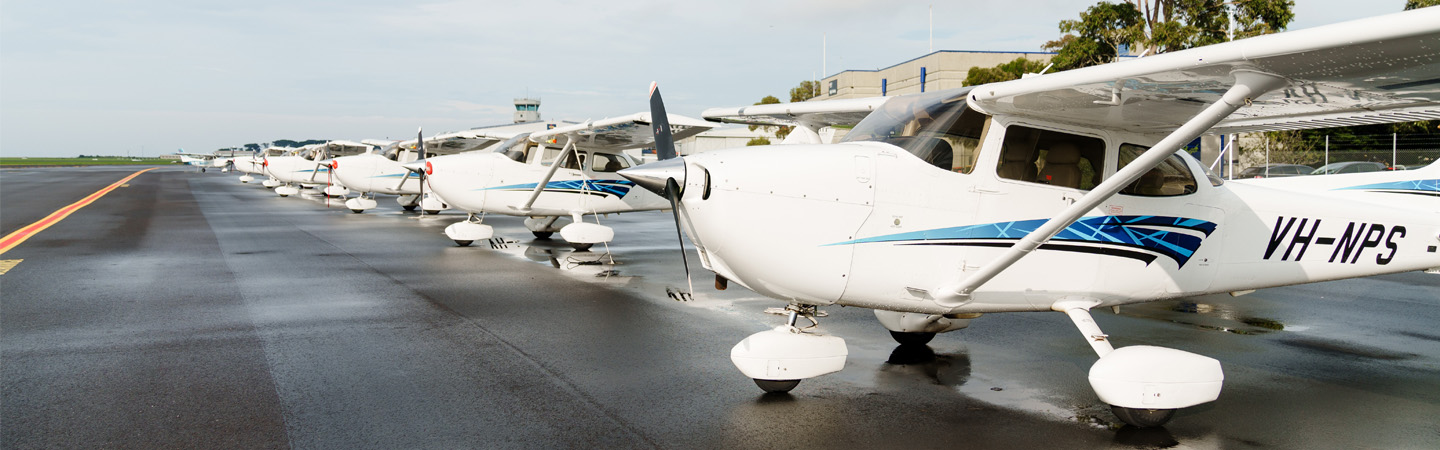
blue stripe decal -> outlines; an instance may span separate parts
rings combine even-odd
[[[1049,241],[1085,242],[1148,250],[1172,258],[1182,268],[1203,242],[1204,237],[1156,229],[1154,227],[1175,228],[1203,233],[1207,237],[1215,231],[1217,223],[1196,219],[1158,216],[1093,216],[1082,218],[1064,229]],[[949,244],[962,245],[968,240],[1018,240],[1045,223],[1048,219],[1029,220],[961,226],[902,233],[852,240],[827,245],[847,245],[873,243],[916,244]]]
[[[1428,180],[1412,180],[1389,182],[1378,183],[1340,188],[1334,190],[1374,190],[1397,191],[1406,191],[1422,193],[1440,193],[1440,180],[1434,179]]]
[[[546,184],[545,191],[554,191],[578,193],[583,190],[602,195],[613,195],[619,198],[624,198],[635,184],[628,180],[567,180],[565,181],[551,181]],[[533,191],[538,183],[528,183],[477,189],[475,190],[514,190]]]

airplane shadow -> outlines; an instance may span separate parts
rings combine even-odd
[[[1124,446],[1136,448],[1171,448],[1180,444],[1172,434],[1163,427],[1142,428],[1126,425],[1117,430],[1113,442]]]
[[[919,375],[939,385],[952,386],[961,386],[967,382],[971,374],[971,362],[968,353],[963,350],[948,354],[937,354],[929,345],[899,345],[892,352],[880,370],[880,382],[902,383],[907,378]]]

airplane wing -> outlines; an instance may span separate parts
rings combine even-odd
[[[891,97],[870,97],[850,99],[758,105],[739,107],[711,108],[702,112],[702,117],[706,120],[714,122],[772,126],[794,126],[803,124],[815,128],[840,125],[845,126],[852,126],[858,123],[871,112],[888,101]]]
[[[213,159],[217,157],[217,155],[211,154],[204,154],[188,153],[178,152],[174,155],[177,155],[194,158],[208,159]]]
[[[506,137],[470,130],[440,134],[426,139],[426,149],[431,152],[442,154],[450,154],[484,149],[504,141]]]
[[[648,146],[654,142],[654,133],[651,129],[651,112],[642,112],[631,115],[609,118],[573,125],[560,127],[531,134],[529,138],[532,142],[545,143],[554,140],[563,145],[565,136],[570,135],[577,137],[576,146],[583,148],[618,150],[637,148]],[[666,114],[675,140],[683,139],[709,130],[715,126],[707,122],[689,117],[673,114]]]
[[[508,139],[510,136],[473,130],[444,133],[425,138],[425,146],[427,153],[446,154],[452,154],[485,149]],[[412,149],[416,148],[417,142],[416,138],[395,143],[398,148]]]
[[[1210,134],[1317,128],[1440,119],[1440,8],[1424,8],[1372,18],[1265,36],[1120,62],[981,86],[971,91],[969,101],[973,108],[986,112],[1040,117],[1082,126],[1158,133],[1173,130],[1217,101],[1235,81],[1235,71],[1253,71],[1286,78],[1287,86],[1249,100],[1252,105],[1240,109],[1210,129]]]
[[[359,142],[343,140],[332,140],[318,146],[325,148],[325,157],[329,158],[367,153],[373,149],[371,145]]]

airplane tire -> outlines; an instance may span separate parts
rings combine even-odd
[[[429,215],[437,215],[441,212],[437,210],[424,210],[424,214]]]
[[[470,246],[473,242],[473,240],[454,240],[455,243],[460,247],[465,247]]]
[[[902,345],[925,345],[935,337],[936,333],[918,332],[904,332],[890,331],[892,338],[898,343]]]
[[[536,239],[541,240],[549,240],[554,233],[550,231],[532,231],[532,233]]]
[[[1144,409],[1120,407],[1112,405],[1111,407],[1113,414],[1123,422],[1136,427],[1147,428],[1162,426],[1170,420],[1176,411],[1175,409]]]
[[[354,213],[358,214],[363,213],[364,210],[358,209],[352,209],[351,211]]]
[[[583,243],[585,244],[577,243],[571,243],[570,245],[577,251],[588,251],[593,245],[593,243]]]
[[[796,387],[801,380],[771,380],[753,379],[757,386],[759,387],[767,393],[775,394],[778,393],[787,393]]]
[[[279,194],[279,197],[285,198],[283,197],[288,197],[288,195],[286,194]]]
[[[404,205],[402,206],[404,210],[409,211],[414,211],[417,207],[419,205],[415,205],[411,204],[413,205]]]

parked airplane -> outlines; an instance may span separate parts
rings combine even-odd
[[[201,173],[205,172],[207,168],[211,166],[213,161],[217,158],[217,155],[211,154],[186,153],[181,149],[174,154],[179,156],[182,164],[198,167]]]
[[[620,175],[675,202],[676,225],[684,224],[704,266],[714,271],[719,289],[733,281],[764,295],[789,302],[788,324],[749,336],[732,349],[732,362],[765,391],[789,391],[801,380],[841,370],[848,352],[843,339],[815,332],[817,306],[838,305],[870,308],[901,345],[926,343],[937,333],[961,329],[985,313],[1055,310],[1067,314],[1100,359],[1089,371],[1090,386],[1123,422],[1142,427],[1164,424],[1179,409],[1216,400],[1224,377],[1218,360],[1179,350],[1141,345],[1115,348],[1090,316],[1090,309],[1213,293],[1243,294],[1258,288],[1440,268],[1440,214],[1323,194],[1296,192],[1220,180],[1178,148],[1204,134],[1440,119],[1440,8],[1429,8],[1011,81],[890,99],[836,144],[754,147],[704,152],[624,170]]]
[[[1419,169],[1403,171],[1384,171],[1275,178],[1236,179],[1235,182],[1270,188],[1307,192],[1324,192],[1329,195],[1405,208],[1425,210],[1431,212],[1440,212],[1440,163],[1432,163]]]
[[[503,144],[491,152],[476,152],[436,157],[410,163],[406,167],[426,172],[429,186],[453,206],[471,213],[469,218],[445,228],[447,236],[462,246],[491,237],[494,231],[482,222],[481,214],[490,213],[530,217],[524,222],[537,238],[545,239],[558,231],[567,242],[579,250],[613,239],[613,230],[600,224],[583,222],[582,216],[669,208],[669,202],[644,190],[632,190],[633,183],[616,176],[618,170],[638,165],[640,161],[622,151],[652,145],[651,113],[643,113],[588,122],[531,133],[528,137]],[[675,115],[668,117],[669,127],[678,138],[689,137],[712,128],[712,124],[696,119]],[[572,223],[565,225],[556,225],[560,217],[571,217]]]
[[[363,143],[350,141],[330,141],[325,143],[304,146],[292,154],[277,156],[266,155],[263,164],[268,174],[283,185],[274,188],[276,193],[282,197],[298,194],[303,186],[326,186],[325,194],[332,196],[345,196],[349,191],[341,184],[335,183],[329,172],[329,167],[322,162],[332,157],[362,153],[371,150],[371,146]]]
[[[423,206],[422,211],[433,215],[449,206],[438,196],[425,194],[422,184],[423,175],[404,168],[403,164],[429,157],[481,150],[507,139],[515,132],[502,130],[499,134],[492,134],[482,130],[467,130],[459,132],[440,134],[427,139],[418,138],[362,154],[334,158],[330,164],[334,176],[350,189],[362,193],[357,198],[348,199],[344,204],[356,214],[375,207],[374,193],[398,195],[397,201],[407,210],[413,210],[418,206]],[[546,123],[536,122],[523,126],[542,130]],[[517,126],[505,126],[507,130]]]

